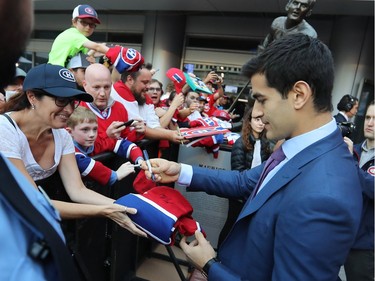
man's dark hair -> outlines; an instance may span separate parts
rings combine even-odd
[[[124,84],[126,81],[126,80],[129,75],[135,80],[140,74],[140,70],[141,70],[145,68],[149,70],[153,69],[152,68],[152,64],[150,63],[146,63],[141,66],[138,71],[136,71],[130,72],[126,71],[121,74],[121,80]]]
[[[243,65],[242,70],[243,75],[250,78],[256,74],[260,74],[265,75],[268,87],[274,88],[281,93],[283,98],[287,98],[287,95],[297,81],[306,81],[312,90],[314,105],[316,110],[322,112],[333,110],[332,101],[332,92],[334,80],[334,65],[332,55],[327,46],[319,40],[303,34],[290,34],[282,37],[274,41],[261,53]]]
[[[337,105],[337,109],[340,111],[342,111],[347,112],[351,110],[358,101],[358,98],[355,97],[350,95],[344,95],[341,99]]]

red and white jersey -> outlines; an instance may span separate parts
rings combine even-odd
[[[129,119],[142,119],[146,124],[146,126],[152,128],[161,127],[159,119],[155,112],[154,106],[151,99],[148,95],[145,95],[146,101],[145,105],[139,105],[130,89],[120,80],[113,84],[111,92],[111,97],[116,101],[120,102],[125,108],[128,114]]]
[[[108,139],[106,132],[107,128],[115,121],[120,121],[125,122],[129,120],[128,114],[123,106],[119,102],[113,101],[113,104],[105,109],[104,111],[100,111],[94,106],[90,103],[85,102],[81,102],[80,105],[90,109],[97,116],[98,126],[98,135],[97,139]],[[135,142],[143,139],[144,135],[137,134],[135,130],[131,131],[129,127],[126,127],[121,133],[121,138],[127,139],[130,141]]]
[[[101,162],[93,160],[91,157],[81,152],[79,148],[75,147],[75,155],[78,167],[83,178],[84,177],[88,177],[93,180],[97,182],[101,185],[105,185],[109,183],[112,172],[112,170],[101,163]]]

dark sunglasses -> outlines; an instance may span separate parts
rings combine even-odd
[[[62,97],[58,97],[51,95],[44,91],[40,90],[33,90],[34,93],[40,96],[42,96],[44,95],[49,97],[55,100],[55,104],[56,106],[64,108],[65,107],[69,104],[71,105],[73,109],[75,109],[80,105],[80,101],[73,97],[68,98]]]
[[[50,96],[55,99],[55,102],[56,106],[61,107],[65,107],[69,104],[75,109],[80,105],[80,101],[75,99],[76,98],[68,98],[56,97]]]

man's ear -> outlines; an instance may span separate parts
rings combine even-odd
[[[309,85],[309,84],[304,81],[300,80],[295,83],[292,90],[294,107],[296,109],[300,109],[304,107],[310,100],[312,97],[312,91]]]
[[[306,14],[305,18],[306,16],[306,18],[310,16],[312,13],[312,9],[310,9]]]
[[[72,134],[72,129],[73,128],[69,127],[64,128],[67,130],[69,134]]]

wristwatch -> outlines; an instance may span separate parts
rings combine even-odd
[[[204,265],[202,269],[202,273],[207,277],[208,277],[208,275],[210,268],[212,265],[213,264],[217,262],[220,262],[219,259],[215,258],[211,258],[213,259],[208,260],[206,264]]]

